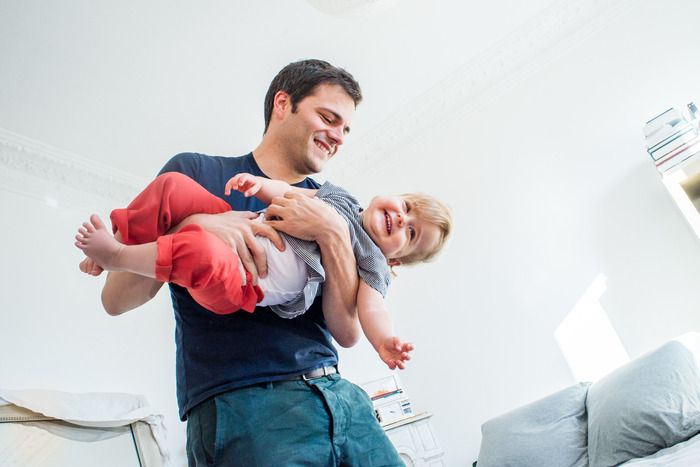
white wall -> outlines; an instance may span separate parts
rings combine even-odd
[[[458,226],[447,253],[434,264],[400,272],[390,291],[389,301],[402,335],[416,342],[415,358],[401,376],[417,408],[434,413],[433,422],[446,453],[447,465],[470,465],[478,454],[481,422],[575,382],[552,334],[599,273],[607,275],[607,291],[600,300],[628,352],[632,358],[683,332],[699,329],[700,245],[668,195],[644,149],[641,128],[647,120],[671,106],[684,107],[688,100],[700,99],[700,64],[695,60],[700,3],[673,1],[673,9],[658,1],[635,2],[599,23],[591,35],[517,82],[501,86],[483,106],[448,115],[383,157],[367,170],[365,180],[342,179],[344,161],[333,167],[335,177],[367,199],[376,191],[393,192],[420,189],[446,198],[454,208]],[[344,352],[345,365],[360,368],[359,352]]]
[[[163,293],[137,313],[131,313],[118,317],[110,317],[101,308],[99,296],[103,279],[86,276],[77,269],[83,254],[72,245],[77,228],[94,211],[105,218],[115,201],[97,198],[87,201],[85,193],[63,186],[52,190],[60,205],[51,208],[41,196],[35,197],[47,184],[40,179],[5,168],[0,175],[6,183],[8,178],[21,181],[22,188],[16,191],[0,190],[0,211],[4,216],[0,254],[4,266],[0,271],[2,323],[0,327],[0,387],[15,389],[39,388],[76,392],[119,392],[145,395],[156,412],[165,414],[170,448],[177,465],[184,465],[184,425],[178,422],[175,397],[174,322],[167,294]]]
[[[686,330],[700,328],[698,279],[700,271],[698,242],[667,195],[642,146],[641,127],[646,120],[669,107],[700,98],[700,64],[695,61],[700,4],[691,0],[668,2],[637,1],[602,22],[574,46],[538,64],[517,80],[499,86],[482,105],[447,115],[368,167],[363,180],[344,178],[344,168],[353,162],[339,158],[328,173],[367,201],[374,192],[427,191],[451,201],[458,226],[447,253],[433,264],[400,271],[388,298],[399,332],[418,346],[413,362],[401,377],[418,410],[430,411],[449,466],[470,464],[477,456],[482,421],[575,382],[554,340],[553,332],[599,272],[608,276],[608,289],[601,301],[628,351],[633,357]],[[167,417],[175,459],[181,463],[184,455],[183,425],[177,421],[174,393],[173,321],[165,292],[139,312],[112,319],[99,310],[99,280],[81,276],[76,267],[81,255],[71,246],[73,233],[88,211],[48,207],[36,198],[0,190],[0,206],[4,215],[1,251],[5,266],[2,273],[0,364],[3,387],[48,387],[72,391],[118,391],[142,393]],[[342,354],[341,371],[359,383],[385,373],[365,343]],[[95,210],[104,213],[112,206],[110,200],[96,200]]]

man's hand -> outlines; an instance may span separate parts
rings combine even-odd
[[[292,236],[310,241],[316,241],[320,247],[322,264],[326,272],[326,280],[323,286],[323,312],[327,327],[338,344],[344,347],[350,347],[359,340],[360,328],[356,309],[359,280],[355,258],[351,246],[351,239],[347,222],[331,206],[317,198],[298,193],[288,192],[282,197],[274,197],[266,213],[266,223],[271,226]]]
[[[81,271],[87,274],[94,276],[99,276],[103,272],[103,268],[98,265],[92,258],[86,257],[79,263],[79,267]]]
[[[410,353],[414,348],[413,344],[409,343],[404,343],[397,337],[389,337],[381,343],[378,349],[379,356],[387,365],[392,370],[396,368],[403,369],[405,368],[405,362],[411,359]]]
[[[334,208],[317,198],[291,192],[287,192],[283,197],[274,197],[266,212],[266,223],[271,226],[292,236],[300,239],[319,242],[323,240],[322,236],[330,231],[341,232],[349,232],[347,223]]]
[[[281,251],[285,249],[282,237],[272,227],[260,222],[252,222],[258,217],[258,213],[229,211],[224,213],[216,214],[194,214],[178,225],[177,229],[187,224],[196,223],[209,232],[214,234],[228,244],[238,254],[242,267],[251,274],[253,284],[257,283],[258,277],[265,277],[267,273],[267,260],[265,252],[255,238],[256,234],[267,238]]]

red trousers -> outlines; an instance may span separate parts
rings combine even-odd
[[[212,194],[192,179],[180,173],[171,172],[160,175],[152,182],[124,209],[114,209],[110,216],[114,233],[120,232],[123,243],[128,245],[157,242],[156,279],[160,281],[171,282],[186,288],[199,304],[216,314],[229,314],[241,309],[252,312],[264,296],[261,288],[251,285],[251,275],[246,271],[246,285],[242,285],[238,256],[227,243],[195,224],[189,224],[173,235],[166,233],[191,214],[200,213],[214,214],[231,211],[229,204]]]

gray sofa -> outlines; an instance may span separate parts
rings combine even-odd
[[[700,333],[688,333],[624,365],[595,383],[579,383],[539,400],[487,421],[482,426],[482,440],[477,467],[603,467],[623,465],[627,467],[681,467],[700,466]]]

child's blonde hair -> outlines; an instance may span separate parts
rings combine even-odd
[[[397,259],[404,265],[415,264],[421,262],[427,262],[431,260],[442,250],[451,231],[453,226],[453,219],[451,211],[447,205],[433,197],[429,195],[421,193],[409,193],[401,195],[401,198],[407,201],[416,217],[424,221],[437,227],[440,235],[436,244],[433,248],[427,251],[417,252]]]

